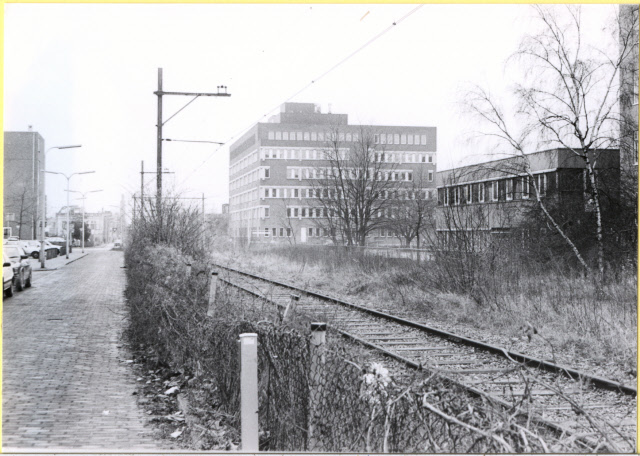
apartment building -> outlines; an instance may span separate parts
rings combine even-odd
[[[13,132],[5,132],[4,137],[3,214],[4,226],[11,229],[12,235],[25,239],[35,239],[39,237],[40,233],[38,220],[40,216],[41,206],[39,196],[41,189],[41,175],[40,171],[43,167],[43,157],[45,149],[45,142],[42,136],[30,128],[29,131]]]
[[[437,163],[435,127],[356,125],[349,124],[347,114],[322,113],[319,107],[312,103],[284,103],[280,112],[265,123],[257,123],[230,147],[230,171],[229,232],[232,237],[250,242],[270,242],[325,243],[329,241],[329,234],[321,222],[332,215],[318,204],[319,196],[314,190],[314,182],[323,177],[328,167],[327,152],[329,148],[337,149],[341,158],[347,161],[365,135],[372,139],[370,149],[385,179],[397,181],[399,185],[414,188],[418,178],[425,198],[435,198],[435,176]],[[390,231],[382,228],[369,236],[368,241],[396,238]]]
[[[589,181],[583,160],[568,149],[557,148],[528,154],[524,157],[511,157],[439,172],[437,176],[438,206],[436,221],[437,234],[441,242],[448,242],[461,233],[473,233],[479,239],[494,235],[504,235],[517,228],[521,228],[528,210],[537,204],[537,194],[550,205],[565,204],[575,210],[588,212],[593,210]],[[618,149],[595,150],[590,158],[594,164],[602,203],[618,198],[620,173]]]

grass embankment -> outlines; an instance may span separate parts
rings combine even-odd
[[[637,286],[635,271],[620,275],[617,280],[598,286],[594,280],[547,266],[536,271],[530,265],[525,272],[520,264],[516,270],[507,265],[499,269],[482,267],[470,270],[442,263],[380,258],[349,252],[342,248],[302,246],[301,245],[218,252],[215,259],[223,263],[331,293],[348,296],[354,302],[403,314],[445,329],[546,359],[629,384],[636,383],[637,335]],[[458,274],[451,280],[446,279],[453,274]],[[468,287],[461,291],[460,283]]]

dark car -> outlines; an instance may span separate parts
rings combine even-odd
[[[14,277],[13,281],[17,291],[21,291],[25,288],[31,287],[32,275],[32,269],[30,264],[27,260],[28,256],[22,247],[14,245],[4,245],[4,253],[9,259],[12,266]]]

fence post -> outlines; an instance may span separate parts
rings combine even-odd
[[[316,425],[318,405],[322,399],[322,374],[324,371],[325,359],[326,323],[322,322],[313,322],[311,326],[310,357],[309,399],[308,436],[308,444],[307,451],[321,451],[318,447],[319,441],[316,431]]]
[[[186,263],[186,275],[188,279],[191,275],[192,267],[191,263]]]
[[[258,430],[259,432],[258,413],[258,383],[257,360],[257,334],[253,333],[245,333],[239,335],[241,362],[240,382],[241,422],[241,448],[243,452],[257,452],[259,449]]]
[[[295,311],[300,298],[300,296],[298,295],[291,294],[290,297],[290,301],[285,309],[282,320],[286,321],[289,316],[292,316]]]
[[[211,318],[214,314],[215,309],[216,291],[217,286],[218,272],[212,272],[211,277],[209,291],[208,307],[207,316]]]

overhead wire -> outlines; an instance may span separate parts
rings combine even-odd
[[[307,84],[287,98],[270,109],[256,120],[250,123],[245,127],[235,133],[206,157],[204,161],[191,171],[179,185],[184,184],[190,177],[207,163],[215,154],[220,149],[238,136],[246,132],[255,124],[266,117],[284,103],[288,102],[348,61],[363,50],[372,44],[391,30],[404,21],[425,5],[419,4],[414,8],[397,20],[393,21],[391,25],[384,29],[355,50],[318,76],[314,78]]]

